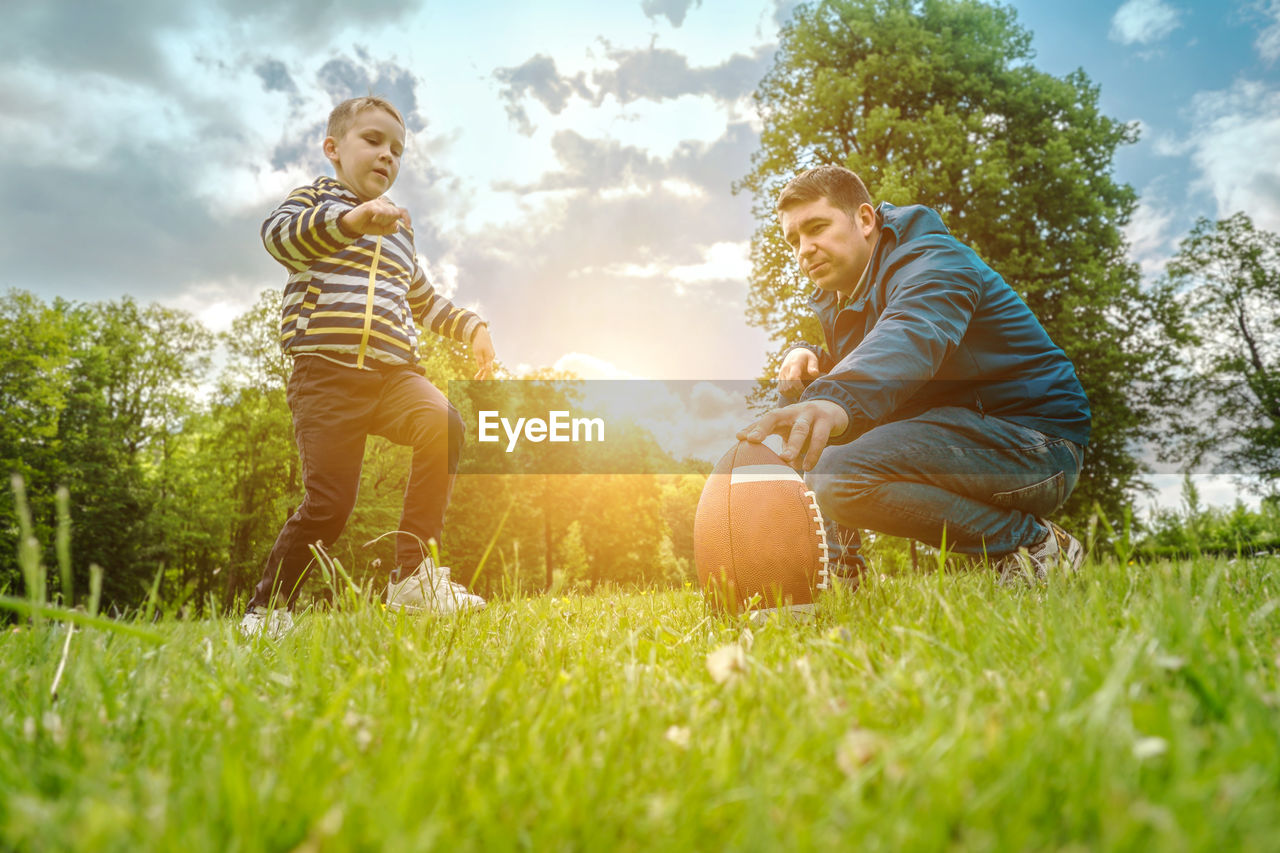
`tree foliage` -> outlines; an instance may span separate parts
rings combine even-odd
[[[1085,473],[1068,509],[1082,515],[1097,500],[1112,517],[1118,515],[1127,491],[1139,486],[1141,467],[1129,450],[1151,416],[1143,391],[1168,365],[1149,338],[1134,332],[1160,319],[1162,306],[1144,293],[1121,232],[1135,205],[1135,191],[1112,178],[1112,159],[1118,147],[1136,141],[1136,130],[1099,112],[1097,88],[1080,69],[1059,79],[1032,66],[1031,33],[1019,26],[1012,8],[969,0],[824,0],[799,7],[783,32],[775,63],[756,91],[762,125],[761,146],[742,185],[753,193],[756,220],[748,316],[780,343],[819,336],[805,301],[810,291],[779,232],[772,206],[782,185],[803,168],[834,162],[860,174],[875,199],[898,204],[924,204],[937,210],[955,236],[972,247],[1015,288],[1074,363],[1095,413]]]
[[[0,462],[25,481],[37,539],[49,547],[56,522],[54,495],[58,486],[68,489],[73,510],[70,537],[73,583],[86,590],[91,563],[103,567],[103,597],[109,603],[124,604],[138,599],[169,558],[166,529],[157,528],[155,508],[169,503],[165,477],[186,419],[194,412],[196,389],[205,371],[213,337],[186,313],[153,305],[144,307],[127,298],[118,301],[84,304],[57,300],[48,306],[29,293],[11,290],[0,304],[0,323],[14,345],[0,354],[0,393],[4,394],[7,428],[0,432]],[[0,583],[17,579],[15,551],[7,546],[0,554]],[[3,512],[12,519],[12,497],[6,493]],[[50,552],[45,564],[55,565]]]
[[[1211,458],[1222,470],[1250,475],[1265,489],[1273,490],[1280,479],[1280,235],[1256,228],[1250,218],[1242,212],[1215,222],[1201,218],[1166,268],[1166,286],[1180,298],[1192,335],[1180,342],[1189,370],[1179,413],[1170,423],[1181,428],[1184,451],[1194,465]],[[1185,417],[1190,412],[1200,416]]]

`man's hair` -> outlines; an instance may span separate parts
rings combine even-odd
[[[788,207],[825,198],[835,207],[843,211],[853,220],[861,204],[871,204],[871,198],[865,185],[855,172],[841,166],[823,165],[806,170],[790,180],[779,194],[774,213],[780,215]]]
[[[349,130],[357,115],[366,109],[379,108],[390,114],[405,128],[405,123],[401,114],[388,99],[376,95],[368,95],[345,100],[334,107],[329,116],[326,135],[338,140]]]

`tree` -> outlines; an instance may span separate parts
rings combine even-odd
[[[219,381],[215,400],[201,429],[192,431],[208,468],[215,471],[223,486],[220,499],[226,505],[219,517],[228,525],[225,558],[225,593],[229,601],[251,590],[261,574],[270,548],[279,529],[301,498],[301,477],[285,390],[292,365],[279,348],[281,290],[266,290],[249,310],[237,317],[220,338],[228,357]]]
[[[90,563],[104,567],[103,599],[125,607],[140,600],[159,568],[173,563],[165,531],[152,511],[170,501],[165,477],[177,439],[192,411],[196,390],[206,368],[213,342],[207,330],[187,313],[154,305],[141,307],[128,297],[120,301],[77,306],[68,313],[73,330],[69,388],[59,417],[58,440],[62,463],[58,481],[70,490],[72,525],[71,551],[77,588],[84,589]]]
[[[69,305],[61,300],[49,306],[30,293],[14,290],[0,299],[0,336],[7,344],[0,352],[0,409],[5,415],[0,421],[0,473],[4,474],[0,487],[0,588],[15,591],[23,585],[17,563],[18,526],[10,475],[22,477],[37,541],[46,547],[45,565],[54,566],[52,547],[56,522],[54,496],[61,472],[59,420],[70,386],[71,333],[67,319]]]
[[[1068,508],[1080,517],[1097,501],[1111,518],[1119,516],[1128,491],[1140,486],[1141,465],[1129,450],[1152,418],[1146,390],[1169,367],[1153,339],[1133,333],[1159,320],[1162,305],[1140,288],[1137,267],[1127,259],[1122,231],[1136,203],[1133,189],[1112,179],[1112,157],[1119,146],[1136,141],[1136,129],[1099,113],[1098,90],[1081,69],[1059,79],[1032,67],[1031,34],[1018,25],[1013,9],[969,0],[824,0],[799,7],[783,32],[775,63],[755,92],[762,123],[761,146],[742,185],[753,193],[756,221],[748,317],[781,344],[819,334],[805,302],[809,292],[779,231],[773,209],[778,191],[798,170],[820,164],[841,164],[860,174],[875,198],[897,204],[921,203],[937,210],[956,237],[971,246],[1014,287],[1073,361],[1090,400],[1095,419],[1084,474]],[[779,352],[765,369],[775,373]]]
[[[1206,416],[1176,417],[1171,424],[1183,427],[1184,451],[1194,465],[1214,456],[1219,468],[1256,476],[1262,488],[1273,489],[1280,478],[1280,234],[1259,230],[1242,211],[1215,223],[1201,217],[1166,268],[1166,285],[1181,297],[1193,335],[1183,348],[1191,371],[1184,385],[1186,392],[1181,413],[1200,412]]]

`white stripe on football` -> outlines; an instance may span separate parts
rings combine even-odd
[[[747,465],[735,468],[731,472],[730,486],[742,483],[759,482],[791,481],[803,483],[803,478],[793,469],[785,465],[763,464],[761,465]]]

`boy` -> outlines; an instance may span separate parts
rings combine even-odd
[[[781,192],[776,207],[784,237],[816,289],[810,300],[822,327],[827,347],[798,342],[782,361],[778,376],[784,394],[800,401],[768,413],[738,434],[755,442],[774,431],[789,438],[781,458],[802,465],[824,516],[847,528],[866,528],[947,548],[962,554],[992,556],[1001,575],[1073,572],[1083,561],[1083,547],[1074,537],[1046,518],[1064,503],[1078,480],[1091,426],[1089,404],[1070,361],[1006,281],[947,231],[937,213],[922,206],[873,205],[859,176],[840,166],[822,166],[797,175]],[[852,570],[845,581],[854,586],[861,560],[846,553],[840,564]]]
[[[383,98],[371,96],[345,100],[331,112],[323,148],[337,178],[323,177],[294,191],[265,221],[260,232],[267,251],[289,270],[282,311],[281,347],[295,359],[287,391],[303,473],[305,500],[280,531],[241,625],[242,632],[279,634],[291,625],[290,612],[311,559],[310,544],[332,544],[341,532],[355,503],[366,436],[379,435],[414,449],[393,569],[385,594],[389,608],[445,613],[482,608],[485,601],[449,579],[449,569],[435,566],[420,544],[440,538],[464,430],[459,414],[419,369],[416,323],[471,346],[481,380],[491,374],[495,351],[486,325],[475,313],[458,308],[434,290],[416,260],[409,213],[384,196],[396,180],[405,143],[405,124],[398,110]]]

